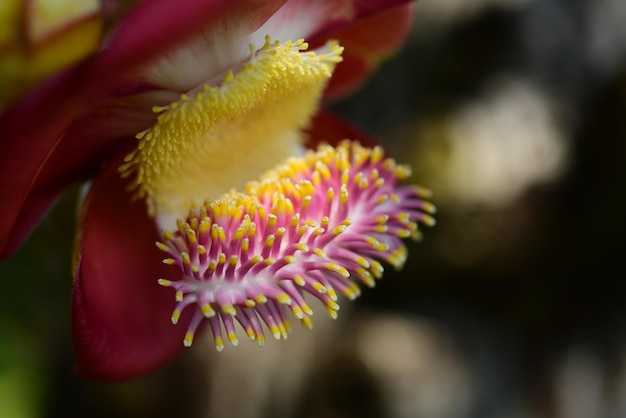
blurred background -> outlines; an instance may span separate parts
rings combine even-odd
[[[71,256],[77,190],[70,190],[19,252],[0,265],[0,417],[256,417],[523,418],[626,418],[626,270],[623,258],[626,225],[626,3],[622,0],[423,0],[416,4],[413,31],[404,49],[384,64],[363,90],[332,108],[378,137],[398,161],[413,165],[413,180],[434,190],[438,225],[426,231],[423,243],[410,243],[409,261],[402,271],[387,269],[384,279],[354,303],[343,302],[339,320],[333,321],[318,314],[314,332],[296,330],[287,342],[269,342],[263,350],[246,343],[215,354],[210,342],[196,344],[185,357],[152,375],[131,382],[107,384],[84,381],[74,376],[70,334]]]

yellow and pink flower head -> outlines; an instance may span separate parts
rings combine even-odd
[[[218,351],[225,343],[238,344],[237,327],[262,346],[266,330],[277,339],[288,337],[291,315],[309,329],[312,325],[310,300],[318,299],[332,318],[337,316],[339,293],[353,300],[359,293],[359,283],[371,287],[383,272],[383,262],[399,269],[407,257],[402,238],[420,238],[418,224],[433,225],[434,206],[424,200],[430,193],[421,187],[398,184],[409,177],[411,169],[390,159],[361,132],[320,110],[320,102],[352,91],[381,60],[399,46],[408,28],[409,10],[404,1],[358,0],[329,1],[145,0],[127,12],[114,1],[105,2],[107,16],[123,17],[118,24],[107,23],[102,49],[41,83],[5,110],[0,120],[1,163],[9,176],[0,185],[0,253],[4,258],[14,251],[69,183],[90,177],[90,185],[82,201],[74,261],[73,326],[78,373],[95,379],[123,379],[143,374],[165,363],[191,343],[205,323],[212,332]]]

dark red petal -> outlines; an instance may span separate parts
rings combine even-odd
[[[384,12],[412,2],[412,0],[352,0],[352,4],[345,8],[349,8],[350,12],[345,18],[329,19],[325,24],[318,29],[318,31],[312,34],[311,39],[319,37],[330,37],[334,38],[333,34],[344,29],[354,23],[359,21]],[[373,36],[386,36],[382,31],[375,27],[370,27]]]
[[[17,247],[56,198],[66,183],[43,190],[27,206],[23,205],[36,185],[41,169],[51,158],[63,138],[62,133],[70,124],[80,109],[82,102],[81,98],[89,87],[88,76],[92,61],[88,60],[63,73],[12,108],[0,117],[0,166],[2,170],[0,174],[0,259],[5,258]],[[22,208],[24,211],[21,222],[15,222]],[[80,153],[74,156],[80,161]]]
[[[50,80],[18,103],[0,117],[0,165],[3,169],[0,175],[0,260],[7,257],[17,248],[56,199],[64,187],[90,170],[97,169],[120,144],[128,140],[127,136],[107,135],[107,130],[97,137],[65,135],[75,119],[88,116],[93,109],[104,102],[106,97],[118,88],[122,77],[196,33],[199,29],[221,22],[225,19],[237,20],[255,29],[282,4],[284,0],[228,0],[150,0],[143,3],[131,12],[105,50]]]
[[[79,112],[80,98],[72,93],[82,88],[77,80],[76,90],[68,92],[66,115],[59,111],[51,102],[40,117],[34,119],[42,133],[26,145],[26,139],[3,141],[4,150],[0,155],[0,164],[4,169],[0,177],[5,178],[0,185],[0,259],[10,255],[21,243],[67,185],[79,179],[84,179],[98,171],[104,163],[126,142],[134,140],[134,134],[152,125],[155,115],[150,111],[151,104],[147,104],[144,108],[117,103],[101,106],[87,116],[72,121],[71,116]],[[65,125],[65,132],[55,139],[45,134],[58,128],[58,124]],[[5,125],[0,122],[0,135],[5,135]],[[23,117],[25,112],[18,112],[17,117]],[[20,135],[13,132],[6,135]],[[24,127],[29,123],[24,121]]]
[[[283,40],[303,38],[309,41],[314,38],[331,37],[336,32],[342,30],[356,22],[408,3],[411,1],[409,0],[289,0],[275,13],[271,17],[252,37],[259,39],[269,34],[274,39]],[[371,31],[378,36],[379,30],[375,27],[370,27]],[[382,34],[383,39],[386,34]]]
[[[350,93],[357,88],[378,65],[381,61],[398,49],[405,39],[409,31],[412,13],[410,6],[401,6],[358,21],[352,25],[338,32],[334,33],[329,37],[337,40],[345,49],[343,56],[344,61],[338,65],[330,81],[325,93],[326,99],[333,99]],[[325,40],[313,40],[312,44],[321,43]]]
[[[155,247],[158,234],[153,220],[147,216],[145,203],[141,201],[131,202],[129,193],[124,190],[127,182],[121,180],[115,167],[111,166],[100,176],[96,178],[84,203],[80,221],[75,260],[75,279],[72,303],[73,336],[78,375],[86,378],[102,380],[113,380],[133,378],[156,369],[185,349],[182,343],[187,326],[189,312],[185,312],[177,326],[169,321],[175,304],[173,291],[159,286],[157,280],[161,277],[175,278],[178,273],[176,268],[161,263],[164,254]]]
[[[333,114],[327,111],[322,110],[315,115],[310,125],[306,130],[307,138],[305,145],[309,148],[313,148],[322,143],[327,143],[332,145],[336,145],[341,141],[345,139],[353,140],[357,141],[363,145],[371,147],[375,145],[379,142],[370,135],[356,126]]]
[[[331,79],[329,81],[324,94],[324,101],[328,102],[332,102],[348,95],[356,90],[358,86],[363,85],[373,70],[372,65],[364,60],[365,59],[357,54],[345,51],[343,55],[343,61],[336,67]]]

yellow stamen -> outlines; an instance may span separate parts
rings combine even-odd
[[[156,125],[137,135],[139,142],[137,149],[126,157],[126,163],[119,168],[123,177],[134,175],[134,180],[130,187],[135,189],[138,196],[147,200],[149,214],[179,215],[195,205],[201,204],[205,198],[214,198],[233,188],[242,188],[244,184],[296,152],[301,144],[300,130],[307,125],[318,104],[321,94],[337,63],[341,61],[342,48],[335,42],[329,42],[317,52],[301,53],[309,47],[303,40],[282,43],[272,42],[267,38],[264,46],[259,51],[252,51],[251,57],[236,74],[229,73],[218,86],[203,86],[167,106],[153,109],[159,114]]]
[[[301,322],[302,326],[310,330],[313,328],[313,322],[311,318],[307,316],[305,316],[305,317],[301,319]]]
[[[218,337],[216,337],[215,340],[215,346],[217,351],[220,352],[224,349],[224,343],[222,338]]]
[[[210,318],[216,315],[215,311],[214,311],[210,305],[206,304],[207,305],[202,305],[201,310],[203,314],[206,318]]]

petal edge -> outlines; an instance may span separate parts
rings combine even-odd
[[[182,342],[188,319],[185,315],[178,326],[172,325],[169,318],[175,305],[172,293],[157,284],[158,278],[178,273],[161,263],[162,255],[154,245],[158,237],[154,222],[147,216],[144,201],[132,202],[116,169],[117,165],[112,165],[95,180],[86,198],[81,216],[75,261],[75,280],[72,298],[72,315],[73,337],[78,374],[83,377],[98,380],[118,380],[136,377],[156,369],[185,349]]]

